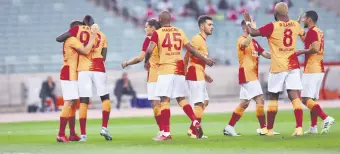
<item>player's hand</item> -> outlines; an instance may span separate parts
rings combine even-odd
[[[206,64],[211,67],[211,65],[212,67],[215,63],[216,62],[208,58],[206,58],[205,61]]]
[[[251,22],[251,19],[249,14],[246,10],[243,14],[245,22],[246,21]]]
[[[303,12],[303,8],[300,8],[300,14],[297,21],[298,21],[299,24],[301,21]]]
[[[93,24],[91,27],[91,34],[97,34],[97,33],[99,30],[99,26],[97,24]]]
[[[125,61],[121,63],[121,66],[123,69],[128,66],[128,62],[126,61]]]
[[[144,65],[144,69],[147,71],[149,71],[150,65],[149,63],[145,63]]]
[[[209,83],[212,83],[213,81],[213,79],[207,74],[205,74],[205,81]]]
[[[256,29],[257,25],[256,24],[256,20],[255,22],[252,18],[251,23],[251,27],[255,29]]]
[[[301,50],[297,50],[296,52],[295,50],[296,55],[298,56],[302,54]]]

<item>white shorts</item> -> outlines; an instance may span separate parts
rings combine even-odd
[[[295,90],[302,90],[302,84],[300,76],[300,69],[295,69],[287,72],[273,73],[269,73],[268,82],[268,91],[274,93],[282,92],[284,87],[284,85],[286,89]]]
[[[192,81],[188,80],[187,82],[189,90],[189,101],[192,106],[196,103],[202,102],[202,104],[205,100],[209,100],[208,92],[207,91],[206,82],[204,80],[200,81]]]
[[[253,81],[251,81],[244,83],[239,86],[241,86],[240,89],[240,99],[250,100],[254,98],[256,96],[263,94],[263,93],[260,82],[257,80]]]
[[[160,100],[160,97],[156,96],[155,95],[155,90],[157,82],[149,82],[148,81],[147,86],[148,100]]]
[[[319,93],[322,83],[324,75],[324,73],[311,73],[309,74],[303,74],[302,76],[302,80],[303,90],[301,92],[301,97],[306,97],[316,99],[320,98],[319,97]]]
[[[78,78],[79,96],[82,97],[92,97],[92,84],[94,84],[96,88],[98,97],[99,96],[103,96],[109,93],[108,91],[107,84],[107,78],[106,73],[102,72],[88,71],[82,71],[78,73]]]
[[[60,80],[61,84],[61,88],[62,92],[63,100],[74,100],[79,98],[78,87],[78,82],[75,80]]]
[[[161,97],[161,96],[165,96],[171,98],[185,97],[188,96],[188,89],[187,84],[185,78],[186,77],[182,75],[168,74],[166,75],[159,75],[158,78],[155,90],[155,95]]]

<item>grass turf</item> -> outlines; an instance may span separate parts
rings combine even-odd
[[[222,131],[230,117],[230,113],[222,114],[205,114],[203,122],[203,127],[205,134],[210,137],[207,139],[191,139],[185,135],[190,122],[186,116],[173,116],[171,120],[171,129],[174,140],[162,142],[156,142],[151,139],[156,133],[157,129],[153,117],[123,118],[111,119],[109,123],[110,132],[113,137],[113,141],[106,141],[99,134],[101,123],[101,119],[92,120],[88,120],[87,129],[88,141],[84,143],[75,142],[67,143],[57,143],[55,139],[57,134],[59,125],[58,121],[38,122],[29,122],[0,124],[0,152],[10,153],[14,152],[27,153],[129,153],[148,154],[155,153],[159,154],[202,153],[262,153],[306,153],[310,154],[324,152],[328,154],[340,152],[340,126],[335,123],[332,127],[330,133],[323,135],[305,135],[301,137],[292,137],[291,135],[294,130],[295,122],[292,111],[279,111],[276,118],[275,131],[280,132],[280,136],[269,137],[257,135],[255,131],[259,126],[254,112],[245,113],[241,119],[236,125],[236,131],[242,135],[241,137],[229,137],[223,136]],[[326,109],[325,111],[336,119],[340,119],[340,114],[339,109]],[[304,128],[307,129],[310,122],[309,117],[309,113],[305,109],[304,120]],[[319,119],[319,127],[322,121]],[[77,123],[76,127],[79,128]]]

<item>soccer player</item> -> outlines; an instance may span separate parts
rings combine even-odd
[[[92,83],[94,83],[97,90],[97,95],[99,95],[102,101],[102,127],[99,133],[107,140],[112,140],[107,128],[108,123],[111,109],[109,94],[107,86],[107,80],[105,70],[105,66],[104,62],[106,58],[107,48],[107,44],[105,35],[99,31],[97,34],[96,40],[93,49],[89,55],[79,55],[78,75],[78,79],[79,93],[80,99],[79,118],[81,133],[81,141],[87,141],[86,130],[86,122],[89,99],[92,95]],[[94,25],[94,20],[90,15],[86,15],[83,21],[83,25],[74,27],[57,38],[57,41],[62,41],[62,40],[71,36],[77,37],[83,44],[87,44],[89,40],[89,26]]]
[[[194,113],[197,120],[201,123],[202,118],[204,110],[208,106],[209,100],[206,84],[206,82],[211,83],[213,80],[209,75],[205,73],[205,63],[203,63],[198,59],[196,57],[192,56],[190,52],[186,52],[185,56],[184,61],[186,72],[186,79],[188,84],[189,90],[189,103],[193,106]],[[191,44],[195,50],[199,52],[202,56],[207,57],[208,53],[208,48],[206,42],[207,36],[212,35],[213,29],[213,20],[210,16],[203,15],[198,18],[198,24],[200,31],[200,33],[196,35],[192,38]],[[197,138],[197,134],[194,126],[191,124],[188,130],[188,135],[192,138]],[[190,59],[189,69],[187,69],[187,65]],[[202,136],[202,138],[207,138],[207,136]]]
[[[274,12],[274,17],[276,21],[270,23],[258,29],[252,28],[250,23],[251,19],[247,11],[244,15],[246,22],[250,35],[254,37],[259,36],[267,37],[270,48],[271,56],[270,72],[268,79],[268,85],[269,97],[267,113],[267,127],[268,131],[267,136],[274,136],[273,127],[275,119],[278,109],[278,103],[279,93],[283,91],[284,85],[287,90],[288,96],[292,103],[294,109],[294,113],[296,121],[296,128],[292,136],[299,136],[303,135],[302,125],[303,111],[302,107],[302,103],[299,97],[299,92],[302,88],[302,85],[300,77],[300,68],[297,56],[295,52],[296,46],[297,36],[305,35],[303,30],[298,22],[294,20],[290,20],[288,16],[288,8],[287,4],[280,2],[275,5]]]
[[[299,50],[296,52],[298,56],[299,55],[305,54],[305,61],[304,72],[302,76],[302,80],[303,90],[301,91],[301,95],[303,104],[307,106],[310,110],[311,120],[311,127],[304,133],[311,134],[318,134],[317,125],[317,118],[320,117],[323,121],[322,129],[321,133],[327,133],[332,124],[335,122],[334,118],[327,115],[316,102],[319,96],[319,91],[323,80],[324,74],[323,60],[324,50],[324,35],[322,31],[316,25],[318,18],[318,14],[314,11],[307,11],[304,16],[303,23],[304,21],[304,27],[309,29],[306,34],[304,42],[305,48],[304,50]]]
[[[60,123],[59,132],[57,138],[57,142],[79,141],[80,137],[75,133],[75,122],[74,118],[75,118],[76,103],[79,97],[78,92],[78,88],[77,77],[78,79],[77,67],[79,54],[88,54],[92,48],[95,40],[96,29],[92,28],[88,44],[84,46],[76,37],[69,37],[64,43],[63,47],[63,51],[64,63],[60,73],[61,87],[64,101],[64,105],[62,111],[61,110]],[[69,121],[70,132],[70,136],[68,139],[65,135],[65,128],[67,124],[67,121]],[[70,26],[70,28],[81,24],[81,21],[73,21]]]
[[[240,90],[240,103],[238,107],[234,111],[228,125],[224,129],[224,135],[236,136],[240,136],[235,132],[234,126],[241,117],[248,106],[250,102],[250,100],[254,100],[256,103],[256,115],[258,119],[261,128],[259,132],[260,135],[265,135],[268,131],[266,126],[266,122],[264,108],[264,98],[261,86],[258,80],[258,56],[260,55],[270,60],[270,53],[264,51],[264,49],[259,45],[257,41],[250,36],[244,19],[241,24],[243,32],[242,36],[238,37],[236,48],[237,48],[239,64],[240,64],[239,71],[239,83],[241,87]],[[252,25],[253,28],[256,27],[253,23]]]
[[[176,98],[178,104],[182,107],[184,111],[191,120],[197,132],[197,137],[201,138],[203,134],[200,124],[196,118],[193,111],[191,106],[185,98],[188,92],[187,85],[185,80],[184,71],[184,63],[181,54],[183,46],[194,56],[201,60],[208,65],[211,66],[215,63],[213,61],[199,54],[190,44],[184,32],[180,29],[176,27],[171,26],[170,22],[171,20],[171,14],[167,11],[162,11],[159,15],[159,21],[162,28],[153,32],[149,46],[147,49],[145,57],[145,68],[148,69],[150,57],[154,48],[157,47],[159,52],[159,59],[160,57],[159,66],[158,77],[156,86],[155,91],[155,95],[161,97],[161,120],[163,124],[164,128],[164,133],[160,136],[155,139],[157,141],[164,140],[168,140],[172,139],[170,133],[170,98]]]
[[[159,128],[159,132],[155,138],[161,135],[163,131],[163,130],[160,117],[161,112],[160,109],[161,109],[160,102],[160,97],[156,96],[155,95],[155,89],[158,76],[158,73],[159,57],[157,48],[154,48],[154,50],[152,53],[150,60],[150,67],[148,72],[147,83],[147,87],[148,99],[152,102],[152,106],[154,114],[155,119]],[[156,19],[150,19],[146,22],[145,27],[145,31],[147,36],[144,41],[140,55],[130,60],[126,61],[124,61],[121,65],[123,69],[129,65],[133,65],[139,63],[144,60],[146,50],[149,45],[150,41],[150,38],[154,31],[159,29],[160,25]]]

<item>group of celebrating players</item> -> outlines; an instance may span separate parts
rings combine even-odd
[[[244,13],[244,19],[241,24],[243,33],[237,40],[237,48],[239,63],[240,104],[234,111],[228,124],[224,129],[224,135],[239,136],[234,129],[235,124],[241,117],[252,99],[256,102],[256,113],[260,126],[257,132],[261,135],[271,136],[281,134],[273,131],[274,122],[278,109],[278,103],[279,93],[286,88],[289,98],[293,104],[296,126],[293,136],[300,136],[304,133],[302,129],[303,110],[302,103],[310,109],[311,119],[311,126],[305,133],[317,134],[317,118],[320,117],[323,121],[321,133],[327,133],[335,120],[323,112],[320,106],[316,103],[324,73],[323,63],[324,41],[323,32],[316,25],[318,18],[316,11],[307,11],[303,18],[304,28],[308,28],[307,34],[300,26],[301,14],[298,21],[288,19],[288,6],[281,2],[275,5],[275,21],[257,29],[256,24],[250,17],[248,12]],[[209,102],[206,84],[214,81],[205,71],[205,65],[214,66],[214,61],[208,58],[208,48],[206,42],[207,37],[213,33],[213,19],[205,15],[198,17],[199,33],[189,42],[184,32],[179,28],[170,25],[171,15],[168,11],[162,11],[159,15],[159,20],[149,19],[145,25],[146,36],[139,56],[121,63],[122,68],[145,61],[144,68],[148,70],[147,85],[148,99],[151,101],[155,119],[159,128],[158,134],[153,138],[155,141],[172,140],[170,132],[170,99],[175,98],[191,121],[187,134],[192,138],[205,138],[201,125],[203,114]],[[86,16],[83,22],[75,21],[71,23],[71,29],[57,38],[57,42],[64,42],[64,64],[61,74],[61,83],[65,104],[61,113],[59,134],[57,138],[58,142],[77,141],[86,141],[86,118],[87,104],[92,94],[92,82],[96,85],[97,91],[103,102],[103,121],[100,133],[107,140],[112,140],[107,128],[110,111],[110,101],[106,85],[106,79],[104,63],[107,50],[106,38],[90,16]],[[264,109],[264,97],[258,78],[258,59],[259,55],[271,60],[268,82],[269,97],[266,117]],[[75,115],[75,101],[80,97],[80,114],[81,138],[74,132]],[[252,38],[257,36],[267,37],[271,52],[267,52]],[[300,73],[300,66],[297,56],[305,54],[305,66],[301,82]],[[296,44],[298,35],[304,43],[305,49],[296,51]],[[64,129],[69,121],[70,131],[70,138],[66,137]],[[184,47],[187,51],[183,60],[181,52]],[[302,99],[300,99],[300,89]]]

